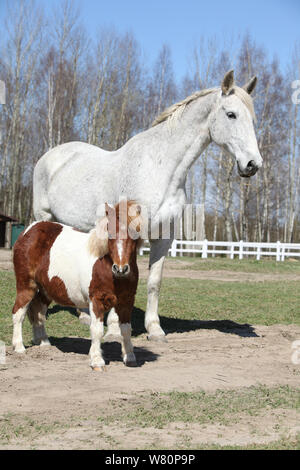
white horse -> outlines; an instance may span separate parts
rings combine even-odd
[[[257,77],[253,77],[242,89],[234,84],[233,70],[225,74],[220,88],[207,89],[197,92],[169,108],[157,118],[150,129],[140,133],[132,138],[121,148],[110,153],[95,146],[80,142],[71,142],[55,147],[42,156],[35,166],[33,182],[34,214],[37,220],[54,220],[87,231],[91,229],[99,217],[103,215],[103,204],[107,201],[115,205],[123,195],[128,199],[137,200],[144,206],[151,208],[151,215],[155,221],[173,220],[181,215],[186,200],[185,185],[188,170],[208,145],[214,142],[236,159],[239,176],[250,177],[262,166],[262,158],[259,151],[253,125],[254,112],[252,99],[250,95],[256,84]],[[160,325],[158,313],[158,302],[164,259],[174,238],[172,233],[168,239],[160,239],[150,240],[151,249],[150,253],[147,307],[145,317],[145,327],[148,333],[148,339],[165,340],[165,334]],[[109,314],[107,335],[119,334],[118,318],[113,309]]]

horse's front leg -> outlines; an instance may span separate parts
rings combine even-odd
[[[165,333],[161,327],[158,312],[158,307],[159,295],[162,277],[163,266],[165,257],[168,253],[172,240],[159,239],[151,241],[149,268],[150,269],[147,286],[148,292],[147,307],[145,317],[145,327],[148,333],[148,340],[166,341]]]

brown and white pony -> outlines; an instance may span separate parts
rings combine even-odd
[[[141,210],[139,205],[132,201],[124,201],[112,208],[106,204],[106,216],[97,222],[95,228],[88,233],[84,233],[59,223],[51,222],[35,222],[23,232],[15,244],[13,258],[16,281],[17,294],[13,310],[13,346],[15,351],[21,353],[25,351],[22,336],[22,324],[27,312],[33,328],[33,343],[41,346],[50,344],[45,329],[45,319],[47,308],[52,301],[64,306],[73,306],[79,308],[89,307],[91,319],[90,327],[91,337],[90,359],[92,368],[98,370],[105,365],[101,351],[100,342],[103,335],[103,326],[104,314],[113,307],[118,314],[122,336],[122,354],[125,365],[130,366],[137,365],[131,341],[131,317],[138,281],[138,271],[136,259],[141,230]]]

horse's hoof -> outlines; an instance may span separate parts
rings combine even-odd
[[[96,366],[92,367],[92,370],[98,372],[107,372],[107,370],[106,366],[100,366],[102,367]]]
[[[108,334],[103,337],[103,342],[121,342],[122,338],[121,335],[113,334]]]
[[[147,339],[150,341],[165,343],[169,342],[168,341],[165,335],[159,334],[161,335],[150,334],[148,336],[147,334]]]
[[[137,367],[137,362],[135,361],[127,361],[126,363],[125,361],[125,366],[130,367]]]
[[[42,340],[39,345],[39,346],[43,348],[46,347],[51,347],[51,344],[49,340]]]

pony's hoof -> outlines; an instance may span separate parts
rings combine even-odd
[[[95,366],[91,368],[93,369],[91,370],[98,372],[107,372],[107,370],[106,366]]]
[[[14,352],[18,354],[22,354],[26,352],[24,351],[26,351],[24,346],[20,347],[18,347],[14,348]]]
[[[122,338],[121,335],[115,334],[106,334],[103,338],[103,342],[121,342]]]
[[[155,334],[150,334],[146,336],[149,341],[151,341],[163,343],[167,343],[168,341],[165,335],[161,334],[157,335]]]

